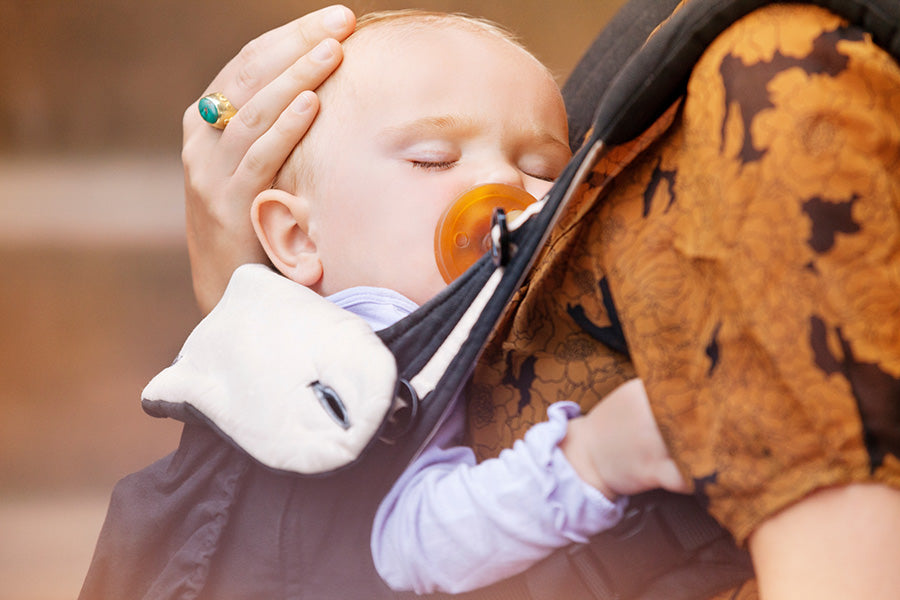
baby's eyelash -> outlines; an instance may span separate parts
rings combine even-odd
[[[535,175],[531,174],[527,174],[528,176],[547,182],[553,182],[555,181],[557,177],[555,176]]]
[[[425,161],[411,160],[410,162],[414,167],[429,170],[445,170],[450,168],[454,165],[456,161]]]

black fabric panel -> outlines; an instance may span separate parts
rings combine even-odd
[[[206,427],[186,425],[178,451],[118,483],[79,600],[159,599],[202,600],[245,600],[249,598],[275,598],[287,600],[381,600],[395,597],[376,574],[368,548],[375,509],[393,481],[396,463],[392,448],[381,445],[359,466],[325,479],[314,479],[268,470]]]
[[[696,62],[711,42],[731,24],[755,10],[771,4],[784,3],[784,0],[692,0],[668,20],[627,63],[616,76],[608,92],[604,94],[595,116],[592,137],[613,145],[629,141],[647,129],[685,91],[686,84]],[[806,0],[798,3],[823,7],[872,33],[875,42],[900,61],[900,4],[895,0]]]
[[[633,0],[624,5],[598,35],[572,72],[562,89],[569,120],[569,142],[573,150],[579,148],[593,122],[595,112],[601,97],[619,71],[632,54],[640,48],[654,28],[672,13],[680,0]]]
[[[377,333],[381,339],[392,351],[397,359],[401,377],[407,377],[418,372],[444,341],[481,290],[495,269],[487,254],[449,286],[424,305],[397,323]]]

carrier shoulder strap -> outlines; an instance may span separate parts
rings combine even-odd
[[[570,147],[575,148],[580,147],[593,123],[593,119],[601,93],[606,89],[625,63],[643,44],[657,26],[670,16],[681,0],[631,0],[623,5],[597,36],[569,76],[562,89],[567,111]]]

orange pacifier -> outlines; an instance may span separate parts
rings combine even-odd
[[[518,187],[497,183],[478,186],[464,193],[445,210],[438,222],[435,233],[435,256],[438,267],[445,281],[449,284],[464,272],[483,255],[492,249],[491,236],[491,228],[495,209],[499,208],[503,210],[509,220],[513,219],[537,199]]]

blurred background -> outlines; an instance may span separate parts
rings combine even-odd
[[[251,38],[327,3],[302,1],[174,0],[0,0],[0,539],[0,600],[60,600],[77,596],[115,481],[174,450],[180,430],[176,423],[150,418],[139,409],[140,390],[155,373],[170,363],[200,315],[193,301],[183,227],[180,145],[182,113],[224,64]],[[596,33],[624,1],[620,0],[483,0],[425,1],[415,2],[345,2],[359,14],[373,10],[408,7],[464,12],[497,20],[513,29],[563,82]]]

